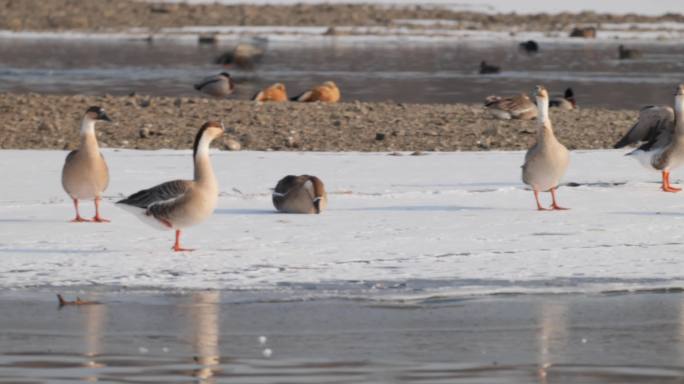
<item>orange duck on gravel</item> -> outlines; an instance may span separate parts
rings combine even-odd
[[[253,96],[252,100],[262,102],[283,102],[288,101],[288,98],[286,90],[285,85],[281,83],[276,83],[264,89]]]
[[[339,101],[341,96],[339,89],[335,83],[331,81],[327,81],[322,84],[315,87],[295,97],[291,98],[292,101],[307,102],[318,102],[316,101],[334,103]]]

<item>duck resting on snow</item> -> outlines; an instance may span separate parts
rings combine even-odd
[[[303,175],[297,176],[289,175],[279,180],[272,195],[273,204],[278,211],[286,213],[313,213],[320,214],[322,210],[327,207],[327,194],[323,183],[317,176]]]

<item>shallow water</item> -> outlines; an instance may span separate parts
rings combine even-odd
[[[313,84],[331,79],[340,85],[345,100],[444,103],[460,102],[479,103],[490,94],[512,94],[529,91],[540,82],[559,95],[567,86],[575,89],[580,106],[598,106],[612,108],[633,108],[656,103],[671,103],[674,86],[681,81],[684,70],[684,46],[648,44],[630,46],[644,50],[644,57],[623,62],[617,59],[617,42],[573,43],[562,42],[542,44],[540,53],[531,55],[522,52],[511,42],[471,42],[460,40],[452,43],[411,41],[339,43],[333,41],[300,45],[289,42],[271,42],[261,63],[253,72],[228,68],[239,84],[236,98],[247,99],[263,86],[278,81],[286,83],[291,96]],[[203,77],[224,69],[211,63],[214,58],[231,46],[202,46],[164,42],[149,44],[141,41],[45,40],[1,39],[0,44],[0,91],[72,94],[121,94],[136,93],[172,96],[188,96],[197,94],[191,85]],[[478,75],[477,70],[481,60],[502,65],[503,72],[496,75]]]
[[[684,294],[671,294],[523,296],[410,303],[371,300],[241,301],[239,292],[208,292],[152,294],[132,293],[99,294],[100,305],[58,308],[51,293],[14,293],[6,291],[0,294],[0,383],[35,382],[63,383],[84,382],[113,382],[366,383],[395,382],[412,383],[675,383],[684,379]]]

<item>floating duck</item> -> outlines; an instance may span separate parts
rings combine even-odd
[[[266,102],[283,102],[288,101],[288,98],[286,90],[285,85],[281,83],[276,83],[262,90],[255,94],[252,98],[253,101]]]
[[[251,69],[260,61],[264,54],[264,50],[253,45],[245,43],[241,43],[233,50],[225,53],[217,57],[214,61],[214,63],[226,66],[235,66],[244,69]]]
[[[327,194],[323,183],[318,177],[307,175],[293,176],[295,175],[288,175],[279,181],[276,186],[272,196],[273,204],[278,211],[286,213],[314,213],[318,214],[327,207]]]
[[[574,27],[569,36],[571,37],[590,38],[596,38],[597,32],[595,27],[583,27],[585,28],[578,27]]]
[[[565,110],[576,109],[577,107],[574,95],[572,88],[567,88],[565,91],[563,96],[558,95],[551,98],[549,102],[550,107],[554,107]]]
[[[636,49],[629,49],[625,48],[625,46],[621,44],[618,48],[618,55],[620,60],[625,60],[638,58],[642,56],[642,52]]]
[[[538,110],[537,124],[538,130],[536,143],[527,151],[522,169],[522,179],[524,183],[530,186],[533,190],[538,210],[548,210],[543,208],[539,200],[539,192],[550,191],[552,198],[552,204],[549,210],[561,210],[568,209],[559,206],[557,202],[556,191],[558,185],[568,166],[569,160],[569,153],[566,147],[556,139],[549,116],[548,104],[549,100],[547,90],[541,86],[537,86],[535,91]]]
[[[501,69],[499,66],[491,65],[487,64],[485,60],[480,63],[480,68],[479,73],[482,74],[493,74],[500,73]]]
[[[180,243],[181,231],[188,227],[195,225],[207,219],[213,212],[217,203],[218,195],[218,184],[214,174],[209,155],[209,148],[212,141],[224,133],[223,125],[218,122],[207,122],[201,127],[196,136],[193,147],[194,175],[194,180],[176,180],[167,182],[148,189],[142,190],[116,203],[130,211],[147,223],[161,229],[170,229],[175,230],[175,242],[172,250],[177,251],[193,251],[181,247]]]
[[[194,85],[194,88],[199,91],[208,95],[218,98],[224,98],[233,93],[234,87],[234,82],[229,73],[223,72],[217,75],[204,78],[202,81]]]
[[[539,51],[539,46],[537,42],[533,40],[529,40],[521,43],[520,42],[519,47],[529,53],[534,53]]]
[[[490,96],[486,98],[485,103],[486,108],[494,117],[505,120],[514,119],[529,120],[535,118],[537,115],[537,107],[535,103],[531,101],[527,95],[523,94],[520,94],[515,96],[502,98],[498,96]]]
[[[70,152],[67,156],[62,171],[62,184],[64,189],[72,199],[77,216],[71,222],[87,222],[91,221],[101,223],[110,221],[100,216],[99,206],[101,198],[109,183],[109,174],[107,164],[100,151],[95,133],[95,121],[112,121],[101,107],[94,106],[88,108],[82,120],[80,131],[80,144],[78,149]],[[95,215],[92,220],[81,217],[79,211],[79,201],[83,199],[93,199],[95,204]]]
[[[681,188],[673,187],[669,180],[670,171],[684,163],[684,83],[677,87],[675,94],[674,110],[668,106],[648,106],[641,109],[638,120],[628,132],[615,144],[613,148],[621,148],[631,144],[644,143],[636,149],[626,155],[636,157],[642,165],[650,169],[662,171],[662,190],[666,192],[679,192]]]
[[[341,96],[339,89],[335,83],[331,81],[327,81],[322,84],[315,87],[297,96],[291,98],[292,101],[305,102],[325,102],[334,103],[339,101]]]

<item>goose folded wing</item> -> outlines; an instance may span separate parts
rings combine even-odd
[[[156,205],[162,205],[171,203],[180,199],[187,193],[191,186],[191,182],[184,180],[173,180],[148,189],[142,190],[132,195],[125,199],[118,201],[117,204],[124,204],[148,210]]]
[[[645,147],[649,148],[654,145],[665,137],[671,135],[674,125],[674,111],[669,106],[647,106],[640,110],[638,121],[633,126],[614,146],[614,148],[621,148],[628,145],[646,141]]]
[[[194,85],[195,90],[200,90],[210,84],[216,83],[221,81],[221,79],[216,77],[209,77],[211,78],[206,78],[201,81],[201,82]]]

